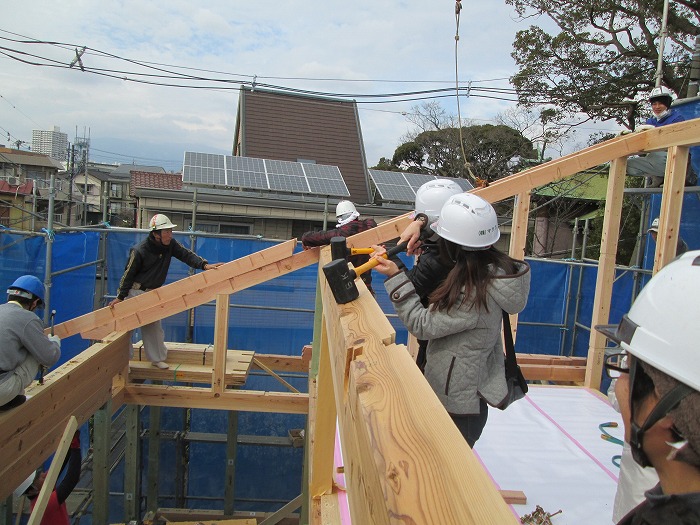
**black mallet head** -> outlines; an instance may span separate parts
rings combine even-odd
[[[347,261],[343,258],[334,260],[324,266],[323,271],[335,299],[338,304],[345,304],[351,302],[359,297],[359,291],[355,282],[356,272],[348,267]]]

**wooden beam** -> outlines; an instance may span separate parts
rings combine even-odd
[[[305,414],[308,412],[308,394],[300,394],[227,389],[219,397],[215,397],[209,388],[160,385],[139,385],[129,384],[124,389],[124,402],[128,404],[135,404],[155,406],[165,406],[187,408],[196,408],[261,412]]]
[[[514,203],[512,227],[511,232],[509,250],[509,255],[515,259],[524,261],[529,220],[530,200],[530,192],[523,192],[515,196]],[[517,340],[518,314],[512,314],[510,317],[510,322],[513,342]]]
[[[5,461],[0,462],[0,499],[7,497],[23,480],[55,451],[70,416],[75,416],[81,426],[95,411],[112,397],[112,378],[127,366],[129,343],[128,334],[123,334],[110,343],[94,345],[46,376],[44,385],[34,384],[27,389],[28,400],[19,407],[0,414],[0,450]]]
[[[655,274],[676,256],[677,246],[679,235],[679,228],[683,202],[685,179],[688,163],[689,152],[687,147],[671,147],[668,153],[659,220],[659,224],[654,261],[653,274]]]
[[[323,321],[320,336],[321,343],[319,350],[320,354],[319,367],[316,386],[319,391],[324,392],[323,396],[317,398],[313,424],[312,439],[309,443],[311,452],[310,462],[309,491],[310,498],[317,498],[332,491],[333,483],[333,470],[337,415],[328,342],[325,325]]]
[[[620,136],[590,147],[493,182],[490,186],[471,191],[490,202],[497,202],[507,198],[613,160],[638,153],[664,149],[674,146],[687,146],[700,144],[700,118],[657,128],[647,131]]]
[[[136,297],[130,298],[112,307],[106,307],[54,326],[55,334],[62,338],[88,331],[93,328],[109,325],[111,328],[106,331],[104,335],[113,331],[126,331],[185,310],[196,305],[191,302],[200,300],[199,305],[215,299],[216,291],[194,300],[201,290],[210,290],[215,289],[224,283],[259,267],[290,257],[296,245],[296,238],[288,241],[229,262],[215,269],[201,272]],[[176,311],[171,311],[173,302],[183,303],[184,296],[191,297],[190,305]],[[217,293],[225,293],[223,289]],[[169,305],[166,309],[163,305]]]
[[[342,525],[339,505],[338,494],[336,493],[326,494],[320,497],[320,520],[317,525]]]
[[[623,199],[624,185],[627,163],[627,159],[623,157],[614,160],[610,165],[608,185],[607,189],[598,269],[593,307],[585,383],[586,388],[599,389],[606,343],[605,336],[593,328],[597,325],[608,324],[614,277]]]
[[[28,525],[39,525],[41,522],[52,492],[58,479],[64,459],[69,450],[73,436],[78,427],[78,423],[75,416],[71,416],[60,440],[57,450],[35,504],[29,519]]]
[[[211,382],[213,394],[217,397],[225,390],[226,386],[225,373],[226,375],[226,362],[228,339],[228,331],[229,295],[219,293],[216,297],[216,307],[214,331],[214,344],[213,367]]]
[[[272,354],[255,353],[253,366],[258,368],[257,363],[261,364],[272,370],[279,372],[291,372],[308,373],[309,369],[309,361],[300,356],[291,356]]]
[[[404,347],[394,344],[376,311],[376,301],[362,290],[358,299],[345,305],[337,305],[324,279],[323,300],[337,408],[345,461],[344,469],[353,523],[393,523],[398,515],[405,523],[475,524],[484,525],[517,523],[517,519],[505,502]],[[322,252],[320,265],[327,255]],[[319,390],[319,398],[327,394]]]
[[[533,364],[525,364],[521,363],[518,355],[518,363],[526,380],[533,381],[570,382],[583,383],[585,380],[586,366],[581,366],[556,365],[550,364],[543,365]]]
[[[254,356],[253,363],[258,367],[269,374],[269,375],[275,379],[281,384],[285,386],[288,390],[297,393],[301,392],[281,377],[271,369],[261,362],[259,362]]]

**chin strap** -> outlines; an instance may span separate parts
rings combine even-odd
[[[630,444],[635,461],[644,467],[652,466],[647,455],[643,450],[643,441],[645,432],[649,429],[679,404],[681,400],[691,393],[694,390],[685,384],[679,384],[666,394],[657,404],[653,409],[643,424],[641,428],[634,422],[633,415],[633,410],[631,416],[631,423]]]

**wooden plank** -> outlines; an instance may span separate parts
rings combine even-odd
[[[531,381],[540,380],[556,382],[572,382],[583,383],[585,379],[586,367],[584,366],[555,365],[551,364],[542,365],[536,364],[521,364],[519,361],[519,365],[526,380]]]
[[[336,403],[333,387],[333,381],[325,322],[323,322],[321,331],[320,358],[316,386],[324,395],[317,399],[313,423],[312,441],[309,442],[312,453],[310,460],[309,489],[309,497],[314,498],[331,493],[333,485],[333,470],[337,416]]]
[[[320,501],[321,523],[324,525],[341,525],[342,523],[340,513],[338,497],[338,493],[330,493],[332,494],[327,494],[320,497]]]
[[[652,130],[620,136],[546,163],[529,169],[491,183],[488,187],[472,190],[472,192],[493,203],[533,189],[543,185],[622,157],[677,146],[688,146],[700,143],[700,118],[657,128]]]
[[[17,408],[0,414],[0,450],[7,461],[0,462],[0,499],[5,497],[55,451],[70,416],[75,416],[80,426],[101,406],[111,398],[112,378],[127,366],[129,342],[127,333],[110,343],[94,345],[46,376],[44,385],[34,384],[27,389],[28,399],[24,404]]]
[[[219,397],[215,397],[210,388],[204,388],[162,385],[139,385],[129,384],[124,389],[124,402],[128,404],[135,404],[155,406],[165,406],[187,408],[198,408],[260,412],[304,414],[308,413],[308,394],[254,391],[250,390],[235,390],[227,389]]]
[[[207,520],[205,524],[201,520],[191,521],[168,521],[168,523],[172,523],[178,525],[257,525],[257,520],[253,518],[249,518],[245,519],[233,519],[211,520]]]
[[[523,505],[527,503],[527,497],[523,491],[509,490],[499,490],[499,492],[507,504],[512,505],[516,504]]]
[[[59,475],[63,461],[67,454],[73,437],[78,427],[78,423],[75,416],[71,416],[61,438],[53,460],[39,494],[32,512],[28,521],[28,525],[38,525],[42,519],[51,495],[53,491]]]
[[[572,357],[541,354],[533,354],[517,353],[517,360],[519,365],[526,364],[551,365],[566,366],[586,366],[586,357]]]
[[[212,365],[173,364],[169,359],[170,369],[162,370],[152,366],[150,362],[143,362],[135,361],[131,362],[129,377],[130,381],[139,380],[152,380],[188,383],[210,384],[212,379]],[[235,370],[232,366],[227,365],[227,371],[223,378],[224,384],[228,386],[239,386],[245,384],[247,377],[246,371]]]
[[[299,393],[299,390],[297,389],[277,374],[271,369],[261,362],[258,362],[254,356],[253,363],[259,368],[266,372],[275,379],[281,384],[285,386],[288,390],[292,392]]]
[[[528,219],[530,207],[530,192],[523,192],[515,196],[512,226],[509,249],[509,255],[515,259],[520,260],[524,260],[527,240],[528,224]],[[510,321],[513,343],[517,340],[518,318],[518,314],[511,314]]]
[[[257,268],[289,257],[296,245],[296,238],[229,262],[213,270],[204,271],[133,298],[124,301],[112,307],[106,307],[54,326],[55,334],[62,338],[89,331],[93,327],[112,326],[102,336],[115,330],[125,331],[174,314],[186,310],[188,306],[176,311],[170,305],[175,301],[182,302],[182,296],[196,296],[200,290],[212,290],[223,283]],[[213,300],[216,294],[216,291],[198,299],[200,304]],[[119,321],[129,318],[128,326],[119,326]],[[225,293],[222,289],[219,293]]]
[[[272,354],[255,353],[255,360],[272,370],[280,372],[293,372],[308,373],[310,359],[305,359],[301,356],[291,356]],[[257,363],[253,363],[254,368]]]
[[[615,160],[611,163],[606,198],[598,269],[591,323],[592,327],[608,323],[614,277],[623,199],[624,183],[627,164],[627,159],[623,157]],[[585,385],[590,388],[597,389],[600,385],[603,361],[606,344],[605,336],[593,328],[590,333]]]
[[[659,232],[657,236],[653,273],[654,274],[675,258],[679,234],[680,220],[683,202],[685,179],[688,162],[688,147],[674,147],[669,150],[667,160],[666,169],[659,221]]]
[[[216,307],[214,331],[214,344],[213,369],[211,379],[212,390],[217,397],[225,390],[226,384],[226,368],[228,337],[229,295],[225,294],[220,294],[216,296]]]

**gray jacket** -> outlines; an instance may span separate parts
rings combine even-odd
[[[409,331],[419,339],[429,339],[425,377],[449,413],[457,415],[479,414],[479,397],[493,406],[498,406],[507,394],[505,378],[503,346],[501,341],[502,321],[502,309],[511,314],[521,312],[526,305],[530,286],[530,267],[523,261],[517,261],[518,272],[510,276],[502,273],[492,280],[487,297],[488,310],[471,308],[469,300],[461,307],[439,312],[422,306],[413,286],[405,273],[401,272],[385,281],[385,287],[398,315]]]
[[[12,371],[16,368],[31,354],[41,364],[45,366],[53,366],[60,357],[60,344],[50,340],[44,333],[41,320],[35,313],[24,309],[15,301],[0,305],[0,371],[0,382],[10,376],[6,373]]]

